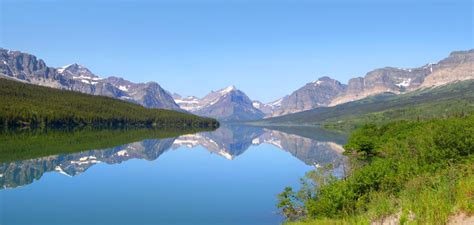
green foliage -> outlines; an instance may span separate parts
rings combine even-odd
[[[79,127],[83,126],[102,127],[218,127],[218,122],[214,119],[198,117],[194,115],[170,110],[158,109],[148,109],[139,105],[103,96],[94,96],[71,91],[67,91],[28,84],[0,78],[0,125],[3,129],[15,127]]]
[[[391,215],[398,215],[398,220],[403,220],[409,223],[424,224],[445,224],[449,216],[459,209],[472,214],[473,206],[473,193],[472,184],[474,177],[474,116],[467,117],[421,121],[399,121],[379,126],[371,125],[364,126],[353,133],[345,147],[351,156],[355,156],[353,168],[350,175],[342,180],[334,179],[330,182],[321,182],[311,179],[315,183],[320,183],[313,186],[310,199],[294,198],[293,204],[302,205],[304,213],[300,213],[300,219],[310,221],[315,224],[325,220],[330,220],[336,223],[343,224],[348,221],[355,223],[378,220]]]
[[[441,157],[447,158],[464,157],[474,153],[474,126],[466,126],[465,121],[454,121],[449,124],[442,124],[435,135],[433,140],[438,153],[442,154]]]
[[[299,214],[303,212],[302,211],[301,205],[294,204],[297,200],[296,194],[291,187],[286,187],[284,191],[278,195],[278,202],[277,206],[281,211],[284,216],[289,219],[292,220],[302,215]]]
[[[371,124],[368,124],[357,130],[352,133],[348,142],[344,147],[346,150],[346,154],[351,153],[356,154],[360,157],[363,158],[372,156],[376,154],[375,150],[379,134],[379,130],[375,125]]]

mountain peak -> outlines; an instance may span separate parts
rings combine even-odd
[[[71,64],[69,64],[59,68],[56,70],[60,73],[65,73],[63,72],[68,71],[74,74],[82,74],[93,75],[95,76],[88,68],[82,65],[75,63]]]
[[[316,85],[322,84],[324,82],[330,82],[337,81],[327,76],[323,76],[319,78],[315,81],[311,82],[311,84]]]
[[[75,63],[71,63],[73,64],[70,64],[60,67],[60,69],[66,69],[70,68],[81,69],[86,69],[86,67],[82,65]]]
[[[232,85],[217,91],[213,91],[202,98],[198,98],[193,96],[175,98],[175,102],[182,108],[198,115],[216,118],[225,121],[240,121],[260,119],[264,117],[264,113],[254,106],[265,105],[259,102],[254,102],[243,92],[239,90],[233,85]]]
[[[57,69],[57,70],[59,73],[63,73],[64,71],[65,70],[71,66],[73,66],[73,64],[69,64],[64,66],[63,66]]]
[[[225,88],[220,90],[219,92],[223,94],[229,93],[229,92],[237,90],[237,88],[233,85],[231,85]]]

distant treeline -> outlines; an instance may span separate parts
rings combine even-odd
[[[86,126],[97,127],[163,127],[186,128],[196,127],[203,128],[215,128],[220,125],[216,120],[209,118],[205,118],[186,113],[162,109],[149,109],[139,105],[103,96],[95,96],[72,91],[62,90],[28,84],[6,79],[0,78],[0,127],[4,129],[18,127],[29,127],[33,128],[52,127],[82,127]]]

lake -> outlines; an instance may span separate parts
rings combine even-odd
[[[0,225],[88,225],[92,224],[109,225],[163,224],[172,225],[219,225],[280,224],[283,220],[276,207],[277,195],[287,186],[298,187],[300,178],[314,168],[331,164],[334,168],[333,174],[339,177],[344,176],[345,166],[345,158],[341,154],[343,150],[341,146],[347,140],[345,135],[308,127],[298,128],[294,127],[274,129],[224,124],[215,131],[198,133],[158,139],[146,139],[100,149],[91,148],[77,153],[62,154],[0,163]],[[35,142],[24,146],[40,146],[46,150],[56,148],[70,136],[55,135],[46,137],[57,141],[48,141],[50,146]],[[95,141],[88,138],[80,141],[68,141],[74,145],[88,147],[84,140]],[[27,140],[35,140],[40,138],[34,137]],[[128,139],[118,138],[126,142]]]

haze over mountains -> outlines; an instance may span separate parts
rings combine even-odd
[[[185,111],[202,116],[212,117],[224,121],[246,121],[279,116],[300,112],[317,108],[334,106],[345,103],[388,92],[398,94],[409,92],[423,88],[429,88],[463,80],[474,79],[474,50],[452,52],[448,57],[436,63],[431,63],[415,68],[405,68],[385,67],[368,72],[364,77],[358,77],[350,79],[347,85],[326,76],[308,83],[299,89],[286,96],[269,103],[263,103],[257,100],[252,100],[242,91],[233,86],[211,92],[202,98],[193,96],[185,97],[175,94],[162,88],[159,84],[154,82],[140,83],[134,83],[118,77],[101,77],[95,74],[85,67],[77,64],[73,64],[58,68],[49,67],[40,59],[30,54],[0,48],[0,74],[7,77],[21,81],[44,86],[82,92],[87,94],[107,96],[132,102],[151,108],[160,108]]]

